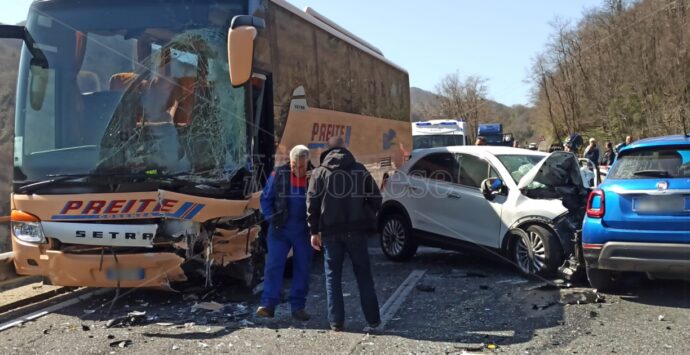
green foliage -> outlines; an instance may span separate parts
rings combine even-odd
[[[637,1],[605,0],[601,8],[588,11],[582,20],[574,26],[569,23],[556,21],[552,40],[535,60],[532,75],[534,85],[535,121],[542,134],[565,135],[575,132],[594,136],[600,140],[622,141],[627,134],[637,138],[682,133],[683,118],[687,116],[690,105],[689,85],[690,79],[690,0],[641,0]]]

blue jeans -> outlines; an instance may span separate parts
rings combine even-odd
[[[308,292],[313,252],[307,230],[305,228],[300,231],[290,230],[270,231],[267,240],[268,252],[264,276],[264,288],[261,302],[262,306],[273,309],[281,302],[280,295],[282,289],[285,266],[290,249],[293,249],[293,275],[289,298],[292,312],[304,309]]]
[[[345,318],[342,285],[342,271],[345,254],[349,255],[357,282],[360,296],[360,302],[366,321],[371,325],[379,323],[380,319],[379,307],[370,265],[366,233],[356,234],[331,234],[322,236],[322,243],[324,251],[324,265],[326,277],[326,285],[329,317],[329,321],[332,326],[343,327]]]

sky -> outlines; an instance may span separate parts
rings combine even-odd
[[[489,98],[507,105],[529,104],[531,84],[527,80],[532,60],[544,47],[553,32],[550,24],[557,18],[576,22],[582,17],[583,11],[601,5],[602,0],[430,0],[423,1],[376,0],[287,0],[301,9],[309,6],[380,49],[388,59],[408,70],[410,77],[410,85],[432,91],[445,75],[457,72],[462,76],[477,75],[488,79]],[[11,0],[11,5],[5,4],[0,14],[0,23],[17,23],[25,18],[31,0]]]

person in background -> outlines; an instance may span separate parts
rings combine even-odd
[[[590,138],[589,143],[584,152],[584,157],[588,159],[594,163],[595,167],[598,167],[600,154],[599,150],[597,146],[597,143],[595,138]]]
[[[572,145],[573,144],[568,143],[564,143],[563,146],[565,152],[574,152]]]
[[[633,140],[633,137],[629,135],[626,137],[624,142],[617,145],[615,149],[616,156],[619,153],[621,149],[628,145],[632,144]]]
[[[587,159],[592,162],[594,166],[593,165],[592,172],[596,175],[594,176],[599,176],[599,164],[600,154],[598,146],[595,138],[590,138],[589,144],[585,149],[583,156]],[[595,182],[593,180],[592,184],[593,186]]]
[[[268,249],[264,277],[264,288],[259,307],[256,312],[257,316],[270,318],[274,317],[275,308],[280,302],[284,271],[289,251],[293,249],[293,276],[289,299],[293,318],[302,321],[310,320],[310,316],[305,310],[313,252],[309,240],[306,209],[307,169],[309,165],[309,149],[303,145],[297,145],[289,153],[290,163],[277,167],[269,178],[263,191],[260,200],[262,213],[269,222],[269,227],[267,241]]]
[[[520,148],[519,141],[515,140],[513,143],[513,147],[516,148]]]
[[[345,143],[344,139],[340,136],[334,136],[329,139],[327,143],[326,150],[321,153],[320,156],[319,163],[321,164],[330,150],[334,148],[338,148],[345,147]]]
[[[321,165],[313,171],[309,184],[307,199],[307,217],[311,235],[311,246],[317,250],[323,249],[329,322],[332,330],[342,331],[345,320],[345,314],[342,287],[342,275],[344,259],[347,254],[351,260],[359,290],[361,306],[366,320],[369,326],[365,331],[376,328],[381,324],[380,312],[371,269],[368,251],[368,236],[376,230],[376,214],[381,205],[382,197],[375,181],[363,165],[355,160],[354,156],[345,147],[336,147],[328,150]]]
[[[615,160],[616,156],[616,154],[613,148],[612,143],[613,142],[607,141],[605,145],[605,151],[601,163],[607,166],[611,166]]]
[[[579,149],[582,144],[582,137],[578,133],[574,133],[567,137],[565,143],[563,144],[564,150],[564,151],[573,153],[577,155],[579,151]]]
[[[475,145],[479,146],[484,145],[486,145],[486,141],[485,137],[481,136],[479,136],[476,138]]]

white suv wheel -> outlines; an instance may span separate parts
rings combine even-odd
[[[531,225],[526,228],[516,235],[516,239],[513,246],[513,252],[514,260],[521,271],[526,274],[536,274],[542,276],[548,276],[554,273],[563,262],[562,251],[560,244],[557,238],[549,229],[536,225]]]
[[[416,253],[417,245],[411,234],[411,229],[406,218],[397,214],[391,214],[384,217],[381,227],[381,247],[385,255],[390,259],[396,261],[404,261],[408,260]]]
[[[544,268],[546,257],[546,252],[542,238],[535,232],[529,232],[526,239],[525,237],[519,238],[515,247],[516,249],[516,260],[520,269],[524,272],[530,274],[538,273],[540,271]]]

